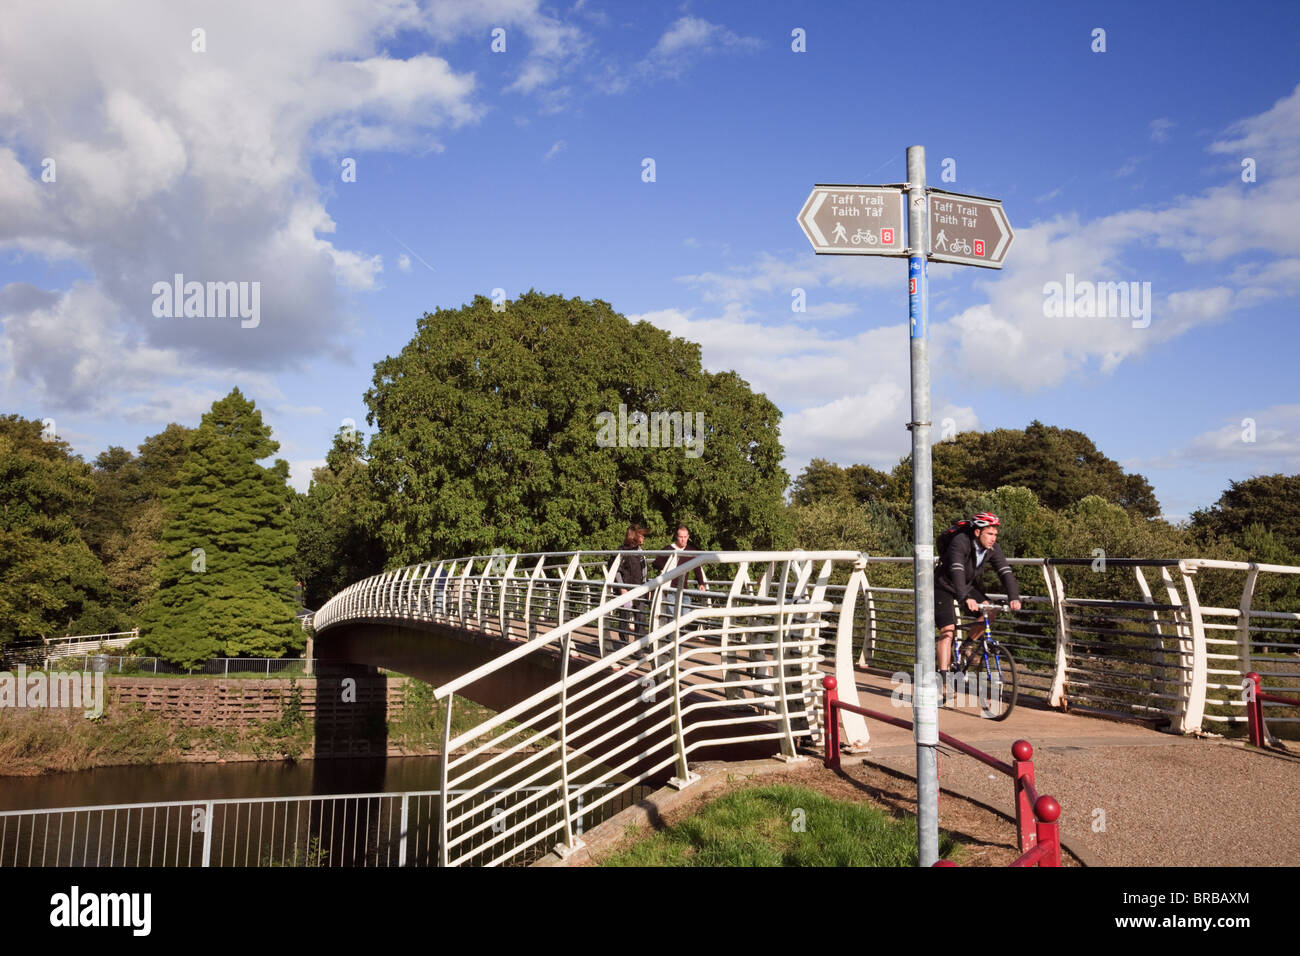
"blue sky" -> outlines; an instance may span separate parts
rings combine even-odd
[[[706,368],[734,369],[781,408],[791,477],[812,457],[890,467],[909,449],[905,261],[814,255],[794,219],[814,182],[901,182],[907,145],[925,145],[931,185],[1001,199],[1017,235],[1002,272],[934,263],[930,269],[934,420],[962,428],[1023,427],[1033,419],[1086,432],[1106,454],[1148,477],[1171,518],[1211,504],[1232,479],[1300,468],[1300,411],[1294,355],[1300,260],[1300,4],[1258,3],[1229,14],[1210,2],[929,4],[916,9],[917,30],[886,5],[711,2],[657,5],[486,0],[475,3],[43,3],[9,3],[0,36],[0,411],[47,419],[89,460],[113,443],[131,448],[172,420],[190,424],[235,384],[257,401],[302,489],[345,418],[363,425],[373,362],[402,349],[422,312],[457,307],[496,288],[596,298],[701,343]],[[260,321],[154,316],[152,284],[178,273],[197,281],[260,282]],[[1045,283],[1150,282],[1151,324],[1138,329],[1125,317],[1053,318],[1043,313]],[[805,290],[807,312],[791,312],[792,289]],[[939,182],[946,158],[955,160],[956,182]],[[1244,159],[1255,160],[1255,182],[1242,182]],[[643,181],[643,159],[654,159],[655,181]]]

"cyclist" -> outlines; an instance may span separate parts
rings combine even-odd
[[[988,600],[987,596],[977,585],[989,565],[996,570],[1013,611],[1021,610],[1021,602],[1016,578],[997,542],[1000,526],[1000,519],[990,511],[973,515],[968,530],[959,530],[952,535],[935,569],[935,621],[940,633],[937,645],[938,668],[941,675],[948,670],[951,660],[952,643],[956,628],[955,602],[961,603],[971,617],[979,617],[979,604]],[[967,646],[973,647],[985,628],[981,620],[971,625]]]

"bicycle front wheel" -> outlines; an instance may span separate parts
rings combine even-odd
[[[995,652],[985,657],[985,685],[981,694],[981,709],[985,717],[998,721],[1007,719],[1017,703],[1018,697],[1018,682],[1016,664],[1010,650],[999,643]]]

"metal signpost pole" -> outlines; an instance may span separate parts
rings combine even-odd
[[[927,262],[931,260],[1001,270],[1014,235],[999,200],[926,188],[924,147],[914,146],[906,149],[907,193],[897,185],[820,184],[814,187],[796,219],[817,254],[908,256],[912,402],[911,413],[914,525],[914,584],[916,628],[913,697],[918,796],[918,858],[921,866],[931,866],[938,860],[938,686],[935,673],[933,484],[931,455],[930,380],[928,359]],[[907,227],[906,247],[903,241],[904,220]]]
[[[912,419],[908,426],[912,434],[912,480],[914,533],[915,657],[913,677],[914,734],[916,746],[917,784],[918,865],[929,868],[938,860],[938,788],[937,777],[938,703],[934,669],[935,645],[933,583],[934,549],[931,452],[930,379],[928,358],[927,275],[928,224],[924,146],[912,146],[906,150],[908,192],[909,296]]]

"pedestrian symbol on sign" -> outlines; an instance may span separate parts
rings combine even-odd
[[[977,239],[974,242],[974,247],[973,254],[977,256],[985,256],[985,244],[983,240]]]

